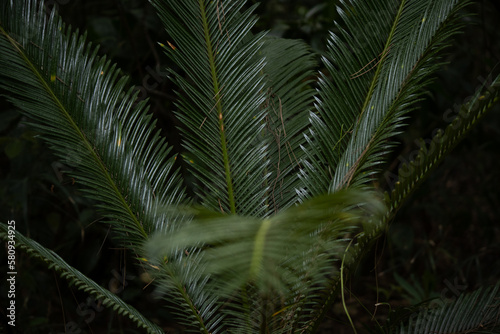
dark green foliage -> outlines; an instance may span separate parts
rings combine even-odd
[[[0,17],[0,87],[5,98],[19,109],[62,162],[71,166],[70,175],[113,229],[115,241],[133,253],[185,330],[200,333],[315,333],[344,287],[344,275],[355,268],[408,196],[479,119],[498,102],[499,77],[464,104],[456,119],[401,170],[393,192],[383,199],[372,187],[383,175],[385,162],[396,146],[395,138],[423,98],[436,72],[443,66],[442,52],[463,25],[466,1],[435,0],[345,1],[338,8],[338,21],[330,35],[321,66],[311,48],[301,41],[273,37],[264,32],[256,32],[256,7],[241,1],[151,0],[168,35],[160,45],[170,61],[167,71],[178,92],[171,108],[180,124],[180,154],[161,136],[146,102],[128,84],[128,78],[80,34],[65,25],[53,10],[48,17],[41,1],[3,2]],[[136,311],[36,241],[18,235],[18,248],[47,263],[71,284],[103,300],[103,304],[117,310],[151,332],[162,331]],[[463,317],[476,293],[438,311]],[[488,301],[482,299],[477,313]],[[423,326],[422,315],[416,323]]]
[[[17,232],[16,238],[18,249],[24,251],[33,257],[43,260],[49,269],[54,269],[63,278],[68,281],[68,284],[73,285],[77,288],[84,291],[101,301],[107,307],[111,308],[116,312],[127,316],[136,323],[137,326],[145,329],[149,333],[163,333],[163,331],[156,325],[148,320],[133,307],[125,303],[114,294],[108,290],[103,288],[77,270],[68,265],[61,257],[52,251],[45,248],[36,242],[28,238]],[[8,239],[8,226],[4,224],[0,224],[0,238],[7,242]]]
[[[500,296],[499,290],[500,286],[498,285],[493,287],[481,289],[469,294],[462,294],[458,299],[435,308],[428,309],[424,308],[419,312],[411,315],[409,323],[406,327],[402,325],[399,331],[393,331],[401,334],[408,333],[434,333],[438,334],[455,333],[498,333],[500,330],[500,324],[498,319],[500,315],[500,304],[499,300]]]

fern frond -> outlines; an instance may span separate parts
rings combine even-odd
[[[184,197],[177,174],[173,169],[173,159],[168,157],[170,150],[155,128],[144,101],[137,102],[132,89],[126,88],[127,79],[110,61],[97,56],[97,49],[85,42],[85,36],[71,31],[53,11],[49,19],[43,7],[43,2],[27,0],[3,3],[0,19],[0,85],[6,97],[29,117],[31,125],[39,131],[62,162],[74,168],[71,173],[78,183],[83,186],[87,196],[95,200],[102,213],[121,235],[122,242],[137,249],[152,231],[167,229],[169,222],[157,207],[180,202]]]
[[[446,45],[446,41],[462,26],[457,22],[458,12],[469,2],[456,0],[422,1],[402,1],[373,1],[345,3],[339,12],[349,32],[337,25],[340,34],[331,34],[326,65],[332,77],[332,82],[325,77],[321,80],[318,98],[318,115],[311,114],[312,133],[309,137],[312,149],[304,179],[311,195],[331,191],[352,185],[363,185],[379,172],[378,166],[393,145],[389,140],[399,131],[405,116],[421,98],[432,74],[439,66],[439,53]],[[366,21],[373,23],[369,26],[373,33],[366,34]]]
[[[24,251],[31,257],[41,260],[50,269],[54,270],[71,285],[85,292],[99,300],[101,300],[103,305],[112,309],[119,314],[126,316],[132,320],[139,328],[145,329],[147,333],[155,334],[164,333],[162,329],[147,319],[131,305],[127,304],[114,294],[100,286],[79,271],[69,265],[58,255],[54,252],[44,247],[35,241],[27,238],[16,230],[15,235],[16,249]],[[0,240],[9,241],[9,234],[8,227],[5,223],[0,223]]]
[[[444,131],[440,131],[433,139],[429,147],[423,143],[416,158],[399,169],[399,181],[394,180],[394,188],[390,194],[385,194],[387,209],[387,215],[380,221],[371,225],[371,229],[366,231],[366,234],[357,239],[357,243],[348,250],[345,265],[348,269],[358,262],[373,242],[379,237],[402,204],[416,187],[424,181],[434,168],[465,136],[472,127],[494,106],[500,101],[500,75],[485,87],[480,88],[467,103],[463,103],[457,116],[447,127]],[[310,309],[312,321],[305,323],[307,331],[311,333],[315,331],[322,318],[338,295],[340,278],[336,278],[330,282],[329,288],[320,294],[323,302]],[[320,310],[316,306],[321,305]]]
[[[85,37],[71,31],[54,12],[47,19],[42,2],[30,0],[2,4],[0,20],[0,86],[6,96],[32,120],[31,125],[38,130],[63,162],[75,168],[71,172],[88,197],[95,199],[102,213],[120,234],[121,241],[140,255],[144,241],[155,231],[164,233],[173,230],[183,218],[168,212],[165,207],[178,205],[186,199],[177,172],[173,170],[174,158],[168,157],[170,151],[165,142],[154,129],[154,122],[148,113],[145,101],[137,101],[132,89],[125,89],[127,79],[116,67],[104,58],[99,58],[95,49],[85,42]],[[193,303],[184,286],[177,285],[178,292],[171,297],[181,305]],[[178,281],[180,277],[171,277]]]
[[[264,66],[264,59],[258,55],[262,45],[263,34],[251,35],[250,30],[257,19],[252,15],[253,8],[240,13],[245,1],[186,1],[176,0],[167,2],[152,0],[176,49],[164,45],[167,56],[186,74],[174,73],[174,79],[181,89],[178,116],[184,125],[184,148],[196,157],[192,166],[197,182],[197,192],[203,200],[203,204],[212,210],[249,215],[262,215],[265,211],[265,183],[269,176],[266,172],[267,161],[265,142],[259,137],[264,125],[265,109],[261,108],[265,100],[263,77],[260,73]]]
[[[476,123],[494,106],[500,101],[500,76],[498,76],[485,87],[478,89],[469,101],[463,104],[460,108],[454,120],[448,125],[444,131],[441,130],[433,137],[429,146],[421,139],[420,149],[416,157],[408,163],[403,165],[398,171],[398,178],[391,178],[391,186],[395,185],[390,194],[386,194],[387,204],[391,215],[395,214],[404,201],[426,178],[430,173],[441,161],[465,136]]]
[[[496,285],[488,288],[482,288],[468,294],[461,294],[458,299],[448,303],[443,303],[436,308],[430,309],[424,308],[419,312],[412,315],[407,325],[402,324],[399,330],[394,333],[407,334],[434,334],[497,333],[500,331],[500,285]]]
[[[445,41],[461,27],[455,19],[467,1],[393,1],[346,1],[338,10],[346,29],[337,24],[338,34],[331,34],[325,64],[331,76],[331,80],[325,75],[321,78],[317,101],[317,114],[311,113],[311,133],[307,135],[308,144],[306,154],[308,158],[301,175],[306,187],[300,194],[303,199],[327,192],[334,192],[347,186],[363,186],[378,170],[376,165],[382,163],[384,154],[394,145],[389,140],[398,132],[406,113],[413,109],[412,105],[420,99],[432,73],[437,69],[438,53],[446,46]],[[331,281],[327,289],[318,292],[317,296],[305,307],[301,323],[305,331],[313,333],[337,294],[340,278],[337,274]],[[358,238],[347,254],[346,261],[347,268],[357,261],[371,242],[377,238],[385,227],[387,219],[383,219],[368,233]],[[366,22],[371,22],[370,31],[366,33]]]
[[[151,259],[159,259],[158,265],[162,265],[162,261],[168,261],[167,267],[180,249],[188,250],[194,254],[186,257],[177,265],[187,267],[197,267],[210,282],[205,286],[205,294],[218,295],[223,299],[239,300],[240,313],[229,312],[228,319],[240,318],[240,328],[247,328],[248,332],[256,331],[261,326],[284,329],[291,325],[286,323],[286,317],[290,312],[278,312],[284,307],[296,304],[310,297],[310,292],[327,282],[329,277],[335,273],[336,264],[344,250],[347,236],[356,234],[360,231],[359,227],[370,218],[374,221],[380,221],[385,214],[385,210],[374,194],[348,190],[318,197],[282,211],[275,215],[263,219],[215,213],[200,209],[194,215],[194,219],[181,228],[178,232],[168,235],[160,234],[147,243]],[[261,318],[246,325],[248,312]],[[245,298],[247,302],[259,300],[251,306],[245,305]],[[239,307],[233,303],[229,310],[233,311]],[[364,230],[371,230],[371,223],[367,223]],[[242,292],[246,297],[239,297]]]
[[[449,43],[451,37],[460,31],[463,25],[459,20],[461,18],[460,11],[471,2],[458,0],[456,1],[430,1],[419,6],[404,6],[400,21],[395,28],[392,48],[394,53],[389,53],[380,70],[380,77],[371,97],[366,103],[366,117],[362,117],[357,126],[356,137],[351,140],[353,152],[364,152],[345,158],[346,164],[340,163],[341,172],[336,174],[336,181],[332,184],[333,188],[349,185],[363,184],[372,179],[371,175],[380,173],[379,167],[384,161],[384,157],[394,145],[390,138],[400,132],[403,120],[408,112],[414,109],[413,105],[421,100],[426,91],[426,87],[432,80],[432,76],[443,64],[440,53]],[[343,168],[348,165],[353,166],[348,169]],[[344,173],[343,179],[337,178]]]

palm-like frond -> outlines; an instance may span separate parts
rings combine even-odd
[[[438,68],[438,54],[446,45],[446,40],[461,27],[456,20],[458,11],[468,2],[455,0],[423,1],[403,1],[386,1],[346,2],[339,12],[349,33],[338,26],[340,34],[331,34],[326,64],[333,78],[332,82],[325,77],[321,80],[318,104],[319,115],[311,114],[312,132],[310,140],[313,151],[304,177],[311,195],[335,190],[351,185],[365,184],[377,170],[377,165],[383,161],[383,156],[392,146],[390,138],[396,134],[406,114],[421,97],[432,73]],[[367,22],[371,22],[370,29],[373,33],[366,33]]]
[[[478,90],[471,99],[462,105],[457,116],[447,127],[444,132],[439,132],[433,139],[429,147],[423,144],[417,157],[406,165],[402,166],[399,172],[399,180],[394,183],[394,189],[389,193],[385,194],[387,209],[387,214],[379,221],[371,225],[365,230],[365,234],[356,239],[356,243],[347,250],[345,261],[345,268],[352,268],[365,253],[367,249],[371,249],[371,245],[381,234],[386,228],[387,224],[415,188],[426,179],[431,172],[439,163],[456,145],[479,120],[495,105],[500,101],[500,75],[488,85]],[[336,276],[329,284],[327,289],[320,292],[316,301],[311,303],[309,309],[304,307],[311,317],[302,323],[308,332],[314,332],[338,294],[340,285],[340,277]]]
[[[477,94],[472,104],[457,119],[428,151],[422,149],[418,166],[411,165],[409,178],[402,179],[387,202],[393,212],[385,213],[377,200],[364,193],[338,189],[365,184],[381,162],[406,114],[419,99],[447,39],[460,25],[454,19],[467,0],[398,0],[344,1],[340,14],[349,33],[337,23],[338,34],[331,36],[326,65],[332,79],[323,74],[317,96],[317,113],[307,114],[314,94],[308,84],[315,64],[309,50],[301,42],[270,38],[249,32],[255,22],[252,8],[242,12],[245,0],[217,1],[152,0],[172,40],[163,49],[181,70],[172,74],[179,87],[178,117],[183,121],[184,146],[194,158],[192,168],[197,179],[197,192],[205,209],[183,210],[184,194],[166,143],[158,137],[144,101],[139,103],[118,69],[85,43],[85,38],[71,32],[54,14],[48,19],[37,0],[3,3],[0,8],[0,87],[10,93],[7,97],[26,114],[63,161],[75,167],[73,175],[121,234],[124,243],[141,255],[146,244],[151,256],[142,257],[166,294],[165,298],[178,304],[177,315],[191,332],[216,333],[231,329],[237,332],[314,332],[337,294],[339,283],[338,260],[351,267],[377,236],[399,204],[432,167],[498,98],[498,77],[488,94]],[[63,276],[101,293],[99,289],[56,256],[34,242],[21,238],[27,250],[64,272]],[[356,227],[370,215],[372,221],[360,232]],[[305,118],[310,117],[311,131],[305,138],[300,135],[309,126]],[[121,309],[127,307],[103,293],[110,300]],[[159,236],[145,243],[153,231]],[[294,177],[301,168],[301,179]]]
[[[102,301],[103,305],[114,310],[118,313],[128,317],[139,327],[144,329],[149,333],[154,334],[163,333],[163,330],[147,319],[133,307],[123,302],[120,298],[109,291],[103,288],[76,269],[67,264],[61,257],[54,252],[45,248],[36,242],[24,236],[20,233],[16,231],[15,235],[16,249],[24,251],[31,257],[42,260],[49,268],[53,269],[63,278],[67,280],[70,284]],[[6,224],[0,222],[0,240],[9,241],[9,230]]]
[[[85,37],[72,32],[54,13],[47,19],[42,3],[34,0],[9,4],[4,2],[2,6],[0,33],[0,64],[1,88],[10,93],[7,97],[31,119],[31,125],[38,130],[63,162],[75,168],[72,173],[78,183],[84,185],[87,196],[96,200],[104,215],[122,234],[124,243],[139,247],[151,232],[165,229],[168,223],[157,207],[161,205],[178,203],[184,197],[177,176],[172,170],[173,159],[167,159],[169,150],[156,131],[144,101],[136,103],[136,97],[131,89],[126,88],[126,79],[111,62],[97,56],[97,50],[85,42]]]
[[[265,194],[267,189],[264,185],[269,176],[266,172],[268,161],[265,154],[265,142],[259,137],[264,125],[265,110],[261,108],[265,100],[263,78],[260,74],[264,66],[264,60],[257,55],[262,45],[262,34],[251,36],[250,31],[256,20],[252,13],[252,9],[239,13],[245,1],[186,1],[176,0],[167,2],[152,0],[172,40],[172,47],[165,46],[166,54],[183,70],[186,77],[179,73],[175,73],[175,80],[181,89],[178,116],[183,121],[184,146],[195,158],[193,169],[197,180],[197,191],[206,207],[232,213],[262,215],[265,210]]]
[[[354,4],[343,2],[345,9],[338,8],[339,13],[344,20],[345,27],[338,22],[334,22],[338,33],[331,33],[327,47],[328,52],[323,62],[331,78],[322,72],[319,82],[319,88],[316,107],[318,113],[311,113],[310,119],[312,128],[309,136],[310,146],[309,158],[304,169],[307,173],[304,178],[310,196],[327,192],[334,177],[335,169],[339,164],[343,154],[346,150],[349,139],[368,92],[374,72],[373,68],[384,54],[385,40],[388,36],[397,9],[395,1],[358,1]],[[365,30],[366,22],[371,22],[369,31]]]
[[[364,235],[358,238],[356,243],[347,250],[345,265],[348,269],[356,264],[370,246],[381,234],[385,229],[389,220],[393,218],[397,211],[415,188],[426,179],[433,169],[438,165],[442,158],[446,156],[477,122],[495,105],[500,101],[500,75],[487,87],[483,87],[476,92],[471,100],[461,106],[460,111],[455,119],[446,128],[444,132],[440,132],[433,138],[430,146],[422,145],[419,153],[416,158],[399,169],[399,181],[395,181],[394,188],[390,194],[385,194],[387,209],[387,214],[378,222],[369,226]],[[317,303],[311,302],[309,312],[312,316],[303,323],[308,333],[313,333],[338,294],[340,286],[340,277],[335,277],[329,284],[329,288],[320,292]]]
[[[31,119],[31,123],[43,136],[63,162],[75,168],[72,173],[78,183],[85,186],[84,190],[87,196],[96,200],[104,215],[121,234],[122,242],[140,255],[143,243],[153,231],[165,231],[172,230],[178,218],[165,211],[164,206],[180,204],[185,198],[176,172],[172,170],[174,158],[168,158],[169,148],[154,130],[154,126],[144,101],[137,102],[132,89],[125,89],[126,79],[117,68],[104,58],[99,58],[83,36],[71,32],[53,12],[50,18],[46,17],[42,2],[30,0],[13,3],[3,3],[0,19],[0,64],[1,88],[10,93],[7,97]],[[181,291],[171,296],[181,304],[193,303],[181,284],[175,287]],[[175,281],[179,281],[180,277],[170,277]]]
[[[398,133],[402,120],[409,111],[414,109],[413,105],[420,100],[425,92],[426,86],[432,79],[431,75],[443,65],[439,54],[450,42],[450,37],[457,33],[461,28],[459,11],[470,2],[457,0],[455,1],[433,1],[423,2],[418,6],[407,4],[399,8],[403,11],[394,30],[394,35],[389,41],[394,44],[389,46],[388,54],[380,69],[380,76],[370,98],[366,100],[365,107],[351,143],[349,150],[358,153],[345,155],[339,166],[341,170],[336,173],[336,181],[330,186],[334,189],[345,185],[365,183],[371,174],[381,171],[378,166],[384,162],[383,157],[392,146],[390,138]]]
[[[374,194],[348,190],[321,196],[285,210],[271,217],[262,219],[215,213],[202,210],[194,213],[194,219],[181,228],[178,232],[168,235],[161,234],[147,242],[151,259],[160,259],[153,262],[158,266],[168,266],[171,260],[181,250],[187,250],[194,255],[185,257],[178,265],[186,267],[195,267],[210,281],[205,287],[205,293],[221,296],[221,300],[240,300],[241,305],[232,304],[228,320],[234,320],[234,309],[242,309],[236,316],[240,318],[239,329],[249,333],[256,331],[263,326],[284,331],[294,324],[286,320],[289,314],[288,309],[293,308],[304,300],[311,297],[310,292],[323,286],[336,271],[338,261],[346,246],[346,236],[359,233],[359,227],[369,219],[380,221],[385,214],[384,207]],[[261,301],[251,305],[247,303]]]
[[[413,333],[418,334],[434,334],[497,333],[500,331],[500,284],[492,287],[477,290],[472,293],[460,295],[458,299],[452,302],[448,303],[441,302],[437,308],[431,309],[424,308],[419,312],[414,314],[407,325],[402,324],[399,330],[394,333],[407,334]]]

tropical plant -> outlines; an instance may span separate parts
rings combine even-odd
[[[183,149],[189,153],[188,170],[194,179],[194,195],[189,195],[176,163],[180,158],[159,134],[145,101],[139,101],[123,73],[86,40],[85,36],[66,26],[53,10],[48,17],[40,0],[3,1],[0,20],[0,86],[5,97],[29,118],[29,124],[43,137],[63,163],[76,167],[69,174],[79,183],[117,233],[116,241],[136,254],[138,262],[145,266],[180,322],[189,331],[205,333],[235,332],[250,333],[275,333],[316,332],[326,313],[343,290],[344,280],[376,238],[380,236],[404,200],[480,118],[499,100],[500,76],[476,92],[444,132],[437,133],[429,147],[423,145],[416,159],[402,169],[393,190],[382,198],[372,184],[383,174],[386,155],[397,145],[394,139],[402,130],[409,112],[422,100],[433,74],[443,63],[440,53],[462,26],[463,10],[469,1],[449,0],[345,1],[338,9],[341,19],[329,37],[327,51],[322,60],[327,72],[316,74],[316,57],[302,41],[276,38],[251,30],[257,19],[241,0],[221,1],[151,0],[170,38],[159,45],[175,66],[167,70],[178,87],[176,114],[181,123]],[[44,261],[70,283],[102,300],[104,304],[127,316],[150,333],[162,332],[161,327],[144,318],[139,312],[65,262],[57,253],[18,233],[16,237],[17,247]],[[440,322],[444,325],[465,311],[457,306]],[[9,240],[8,226],[1,224],[1,237]]]

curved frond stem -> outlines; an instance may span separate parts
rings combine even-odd
[[[389,186],[394,186],[391,192],[386,194],[386,200],[389,210],[390,217],[393,217],[404,202],[409,196],[430,174],[456,145],[461,141],[477,122],[481,120],[487,112],[500,102],[500,74],[489,84],[485,87],[478,89],[469,102],[463,104],[455,119],[448,125],[444,131],[440,130],[433,138],[429,146],[422,140],[420,149],[415,159],[402,166],[398,172],[398,180],[393,180]]]
[[[344,278],[344,274],[345,260],[347,252],[352,243],[354,239],[349,242],[349,243],[343,256],[340,269],[340,276],[341,292],[342,304],[346,315],[348,319],[355,334],[357,334],[357,332],[349,313],[347,306],[345,302],[345,295]]]
[[[56,271],[60,277],[65,279],[70,284],[101,301],[103,305],[119,314],[127,316],[140,328],[144,329],[151,334],[159,334],[164,333],[162,329],[147,319],[131,305],[127,304],[117,296],[106,289],[102,287],[82,273],[68,264],[56,253],[44,247],[35,241],[27,238],[16,230],[15,235],[16,248],[25,252],[31,257],[42,261],[48,268]],[[10,242],[8,226],[4,223],[0,223],[0,239]]]

